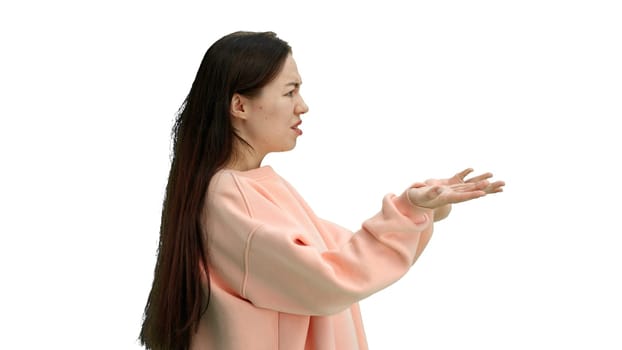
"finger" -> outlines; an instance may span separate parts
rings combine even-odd
[[[491,185],[490,184],[487,180],[482,180],[482,181],[466,183],[458,184],[449,186],[453,191],[460,192],[466,192],[471,191],[484,190]]]
[[[430,201],[436,198],[443,192],[443,188],[440,186],[430,186],[425,192],[423,197],[426,201]]]
[[[448,184],[454,184],[463,183],[466,176],[474,170],[472,168],[468,168],[464,170],[455,174],[454,176],[450,178]]]
[[[432,201],[438,197],[441,192],[441,186],[430,186],[428,187],[412,187],[408,190],[407,195],[410,202],[415,205],[424,207],[428,207]]]
[[[462,180],[469,174],[475,170],[471,168],[467,168],[460,172],[455,175],[454,177],[457,177]]]
[[[471,178],[465,181],[465,182],[469,183],[470,182],[476,182],[488,179],[492,177],[493,175],[493,174],[489,172]]]
[[[448,203],[454,204],[463,202],[471,200],[482,197],[486,195],[486,192],[479,190],[478,191],[462,192],[454,192],[450,194],[447,194],[446,198],[443,199]]]
[[[502,181],[498,181],[489,185],[485,190],[488,193],[495,193],[502,192],[503,190],[503,186],[505,186],[505,183]]]

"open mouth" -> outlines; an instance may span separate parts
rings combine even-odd
[[[302,130],[298,127],[301,125],[302,121],[299,121],[299,122],[292,126],[291,129],[295,131],[298,135],[299,136],[303,134]]]

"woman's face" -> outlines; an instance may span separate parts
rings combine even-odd
[[[244,117],[236,127],[241,136],[252,146],[256,153],[262,157],[271,152],[289,151],[296,146],[296,140],[302,133],[299,127],[301,120],[301,115],[308,111],[308,107],[300,94],[300,86],[302,82],[296,63],[291,54],[287,58],[281,71],[271,82],[262,88],[258,96],[250,98],[241,96],[241,105],[236,108],[242,108]]]

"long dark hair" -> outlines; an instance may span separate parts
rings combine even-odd
[[[234,92],[251,97],[258,94],[263,87],[276,77],[291,50],[288,44],[273,33],[235,32],[218,40],[207,50],[188,95],[178,112],[172,132],[173,143],[172,160],[163,206],[157,259],[152,287],[144,312],[144,318],[139,338],[141,343],[148,349],[161,350],[185,350],[189,348],[192,334],[196,332],[201,317],[209,305],[210,291],[209,276],[207,280],[207,293],[202,293],[202,268],[209,275],[207,241],[203,239],[201,216],[209,183],[214,174],[228,162],[234,154],[234,142],[248,145],[238,136],[231,123],[230,105]]]

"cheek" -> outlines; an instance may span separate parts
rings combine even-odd
[[[270,119],[270,112],[265,110],[267,109],[262,105],[261,104],[258,108],[259,113],[261,116],[260,120],[266,121]]]
[[[258,108],[258,112],[259,118],[257,118],[263,122],[272,120],[276,114],[278,110],[278,106],[272,105],[260,105]]]

